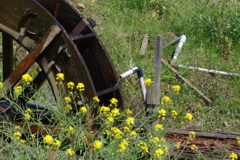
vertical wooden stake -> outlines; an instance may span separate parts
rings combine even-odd
[[[162,37],[161,35],[157,35],[155,45],[156,45],[155,54],[154,71],[154,80],[152,85],[147,88],[147,108],[148,106],[147,110],[150,115],[152,114],[152,115],[157,113],[159,109],[160,105],[160,79],[161,63],[162,45]],[[152,127],[153,126],[159,123],[159,120],[157,119],[152,123]]]
[[[13,69],[13,43],[12,38],[8,35],[6,33],[2,32],[2,48],[3,54],[2,52],[3,56],[3,80],[4,80],[12,73]]]
[[[140,51],[140,55],[144,55],[147,47],[148,45],[148,34],[145,34],[144,37],[144,39],[143,39]]]

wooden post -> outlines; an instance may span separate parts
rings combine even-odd
[[[13,69],[13,43],[12,38],[8,35],[6,33],[2,32],[2,48],[3,54],[2,52],[3,56],[3,80],[4,80],[12,73]]]
[[[147,105],[145,106],[149,107],[147,109],[148,114],[153,115],[157,113],[159,109],[160,105],[160,79],[161,63],[162,45],[162,37],[161,35],[157,35],[155,45],[156,45],[155,54],[154,71],[154,80],[152,85],[147,88]],[[159,120],[156,118],[152,124],[152,126],[153,126],[159,123]]]
[[[144,39],[143,39],[140,51],[140,55],[144,55],[147,47],[148,45],[148,34],[144,34]]]

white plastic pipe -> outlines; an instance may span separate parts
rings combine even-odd
[[[183,68],[186,68],[198,70],[211,73],[215,73],[224,75],[233,76],[235,75],[240,76],[240,74],[226,72],[224,71],[213,70],[211,69],[199,68],[191,66],[177,65],[173,65],[175,66]]]
[[[144,102],[145,104],[146,100],[146,88],[144,84],[143,72],[142,71],[141,67],[137,66],[135,67],[134,67],[130,70],[125,72],[119,76],[120,78],[120,80],[127,77],[132,74],[137,73],[138,75],[139,80],[140,82],[140,86],[142,90],[142,94]]]

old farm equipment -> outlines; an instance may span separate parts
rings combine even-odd
[[[21,80],[22,76],[27,73],[36,63],[40,68],[33,80],[31,87],[24,88],[22,95],[14,101],[21,106],[24,106],[35,93],[31,89],[38,90],[47,80],[50,85],[55,99],[58,100],[60,96],[59,88],[56,84],[56,73],[63,73],[65,76],[63,94],[67,94],[68,90],[67,83],[71,81],[76,84],[80,82],[85,85],[85,89],[84,96],[85,102],[89,102],[94,96],[98,96],[100,100],[100,104],[108,105],[111,98],[115,98],[119,100],[118,107],[122,107],[123,103],[122,101],[121,90],[117,84],[117,76],[110,58],[106,50],[93,29],[95,22],[91,19],[86,19],[65,0],[26,0],[8,1],[0,0],[0,30],[2,33],[2,51],[3,81],[3,90],[6,95],[10,95],[13,89]],[[14,52],[13,39],[28,51],[27,52],[20,63],[14,66]],[[2,99],[2,101],[12,100],[10,96],[6,99]]]

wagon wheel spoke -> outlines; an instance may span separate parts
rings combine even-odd
[[[16,68],[16,69],[11,72],[10,74],[5,80],[3,84],[4,84],[4,89],[7,94],[13,86],[21,79],[22,75],[26,73],[33,63],[42,55],[46,54],[49,47],[50,49],[51,47],[51,43],[55,41],[52,41],[61,33],[61,29],[56,25],[54,25],[42,38],[42,40],[37,44],[35,46],[29,53]]]

